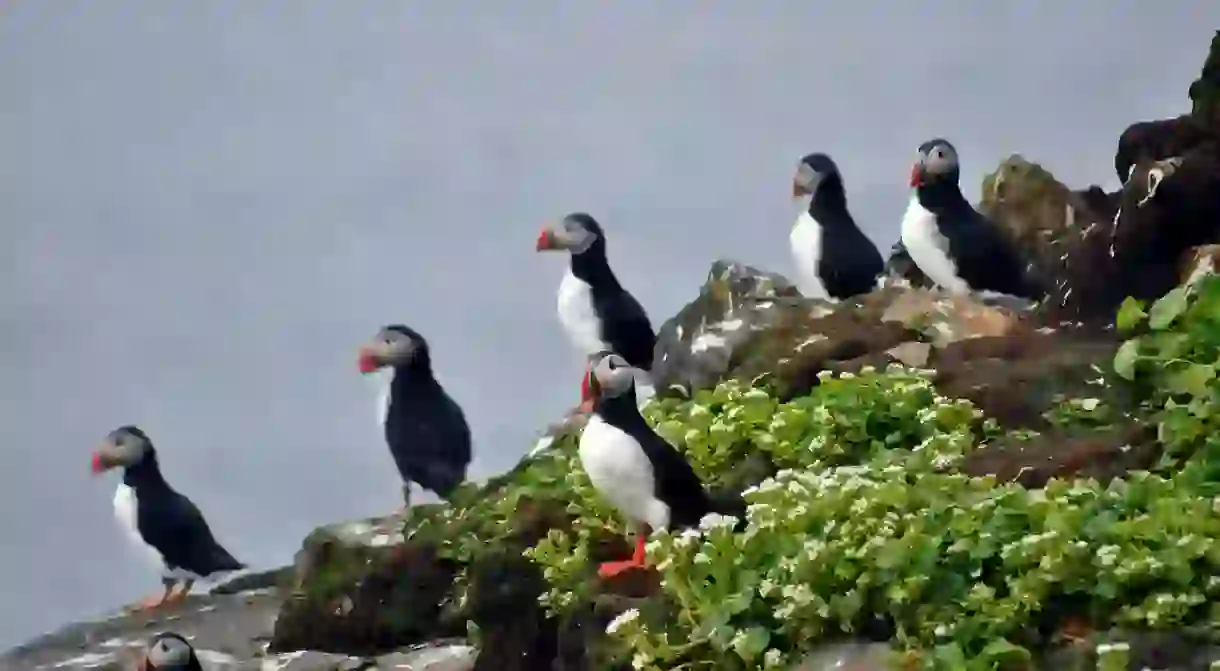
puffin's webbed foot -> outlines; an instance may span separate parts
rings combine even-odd
[[[194,580],[187,580],[181,585],[180,589],[171,593],[166,597],[165,602],[166,605],[175,604],[179,604],[183,602],[187,599],[194,584]]]
[[[646,553],[645,549],[647,536],[650,529],[645,525],[636,534],[636,543],[633,555],[630,559],[623,561],[605,562],[599,566],[598,573],[600,578],[611,578],[629,570],[646,568]]]
[[[133,612],[147,612],[159,609],[165,605],[170,599],[174,587],[174,583],[170,582],[165,585],[163,593],[159,595],[147,598],[129,606],[124,609]]]

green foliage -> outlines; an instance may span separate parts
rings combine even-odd
[[[1210,455],[1218,388],[1216,366],[1220,358],[1220,280],[1212,278],[1171,293],[1150,307],[1126,302],[1117,320],[1125,331],[1142,330],[1116,355],[1114,372],[1140,386],[1165,440],[1184,463],[1102,484],[1092,480],[1052,481],[1041,491],[953,472],[963,453],[995,431],[969,403],[939,397],[924,373],[896,367],[833,378],[825,375],[811,395],[782,404],[765,392],[730,380],[689,400],[667,399],[652,404],[644,413],[662,435],[685,452],[698,472],[715,483],[752,455],[763,454],[782,471],[745,493],[749,508],[747,531],[731,534],[732,520],[708,518],[700,530],[654,534],[647,548],[673,612],[668,618],[628,610],[608,630],[637,668],[785,669],[818,645],[881,623],[893,630],[907,668],[979,670],[1029,664],[1030,649],[1046,644],[1041,629],[1066,615],[1082,617],[1099,627],[1166,628],[1220,621],[1220,578],[1220,493]],[[593,572],[588,531],[555,532],[530,552],[552,587],[541,601],[557,614],[588,599]],[[1047,416],[1056,424],[1086,429],[1109,426],[1121,418],[1098,399],[1063,399]],[[585,491],[570,504],[587,529],[607,529],[616,514],[597,505],[595,492]],[[1109,669],[1127,654],[1122,644],[1107,647],[1098,662]]]
[[[1209,275],[1194,283],[1180,286],[1152,304],[1145,313],[1143,305],[1131,299],[1125,302],[1119,314],[1120,328],[1128,333],[1139,332],[1119,347],[1114,362],[1115,371],[1142,391],[1146,406],[1154,411],[1159,440],[1167,447],[1165,467],[1174,466],[1187,457],[1196,457],[1186,470],[1202,486],[1207,486],[1207,495],[1220,495],[1220,487],[1206,484],[1220,475],[1220,388],[1216,381],[1220,365],[1220,277]]]

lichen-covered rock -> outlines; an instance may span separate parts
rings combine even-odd
[[[811,302],[801,296],[796,287],[781,275],[726,260],[719,260],[714,263],[697,297],[659,328],[652,375],[658,393],[666,394],[676,385],[688,391],[713,385],[730,369],[734,352],[739,344],[749,338],[752,332],[767,328],[780,311],[781,305],[806,305]]]

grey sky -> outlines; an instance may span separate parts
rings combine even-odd
[[[576,401],[581,362],[562,337],[554,315],[554,292],[566,260],[533,252],[538,225],[574,209],[589,210],[607,227],[612,265],[659,324],[694,294],[712,259],[722,255],[788,272],[789,182],[797,157],[811,150],[830,151],[844,172],[857,219],[886,250],[897,233],[910,158],[920,141],[943,134],[962,152],[968,195],[975,196],[979,174],[1017,150],[1076,182],[1114,183],[1111,158],[1118,134],[1129,122],[1181,112],[1220,14],[1220,5],[1182,0],[1096,3],[1028,2],[672,3],[444,2],[19,0],[0,9],[0,402],[4,465],[0,470],[0,648],[64,622],[132,600],[158,583],[119,538],[110,507],[116,477],[89,478],[88,451],[112,427],[133,421],[151,432],[169,480],[198,503],[223,542],[247,562],[263,566],[286,561],[315,524],[387,511],[399,501],[397,478],[376,424],[374,389],[355,372],[354,348],[387,321],[409,322],[432,340],[438,375],[468,412],[476,438],[476,476],[504,469],[531,445],[534,433]]]

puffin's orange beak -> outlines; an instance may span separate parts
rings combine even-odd
[[[793,198],[799,198],[805,196],[810,195],[808,189],[804,186],[798,182],[794,181],[792,186],[792,190]]]
[[[100,450],[93,453],[91,461],[91,470],[94,475],[98,475],[103,473],[113,467],[113,462]]]
[[[360,348],[358,355],[358,367],[361,374],[369,374],[381,369],[380,359],[376,351],[366,346]]]
[[[536,251],[545,251],[555,249],[555,240],[553,232],[550,228],[544,228],[539,234],[536,243]]]
[[[920,186],[922,183],[922,174],[919,163],[912,166],[910,177],[910,187],[914,188]]]

